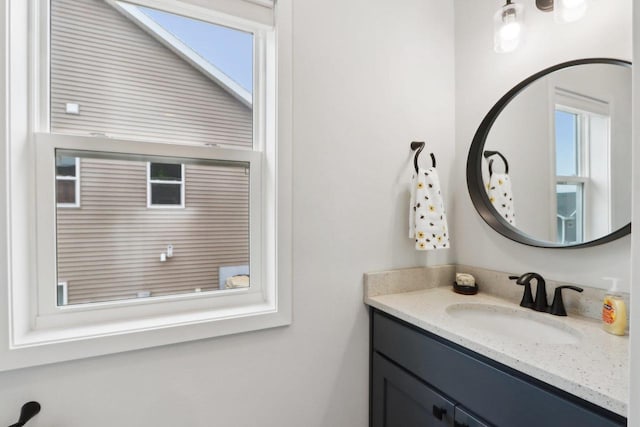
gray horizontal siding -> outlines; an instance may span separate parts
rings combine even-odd
[[[208,290],[218,289],[218,269],[222,266],[249,264],[249,209],[248,192],[249,178],[242,167],[185,165],[185,209],[147,209],[146,163],[83,158],[80,163],[81,208],[57,208],[57,239],[58,279],[68,282],[69,304],[135,298],[137,291],[151,291],[153,296],[189,292],[193,292],[196,287]],[[160,262],[160,255],[170,243],[174,246],[174,256],[165,262]]]
[[[85,133],[103,133],[119,136],[151,138],[164,140],[248,146],[252,145],[252,112],[222,88],[102,0],[51,0],[51,129],[56,132]],[[65,112],[65,103],[80,103],[80,115],[70,115]]]
[[[81,160],[81,208],[57,208],[57,240],[58,278],[68,282],[69,304],[134,298],[138,291],[151,291],[153,296],[218,288],[218,267],[249,264],[248,177],[241,168],[185,165],[185,209],[147,209],[146,163],[85,158]],[[151,138],[173,142],[217,143],[248,147],[252,145],[252,112],[219,86],[141,29],[102,0],[51,0],[51,129],[63,133],[104,133],[117,136]],[[65,103],[80,103],[80,115],[65,114]],[[169,243],[174,246],[174,256],[163,263],[159,259]]]

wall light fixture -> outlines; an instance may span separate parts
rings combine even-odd
[[[554,11],[554,17],[557,22],[566,22],[564,23],[574,22],[582,18],[586,14],[587,6],[587,0],[555,0]]]
[[[494,51],[501,53],[511,52],[516,49],[520,43],[522,38],[524,22],[523,18],[524,13],[524,9],[522,5],[512,3],[512,0],[506,0],[505,5],[500,8],[494,16]]]
[[[524,7],[520,4],[514,4],[512,0],[506,0],[505,5],[500,8],[494,16],[494,50],[499,53],[505,53],[513,51],[521,44],[524,33]],[[535,0],[536,8],[544,12],[554,12],[554,20],[559,23],[565,23],[574,22],[582,18],[586,13],[588,4],[586,0]]]

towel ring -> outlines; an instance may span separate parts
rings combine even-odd
[[[493,151],[488,150],[484,151],[483,156],[487,159],[492,156],[497,155],[501,158],[504,164],[505,168],[505,174],[509,174],[509,165],[507,160],[505,156],[498,151]],[[488,167],[489,171],[490,178],[493,174],[493,165],[494,159],[490,159]]]
[[[411,149],[416,152],[414,158],[414,167],[417,174],[419,169],[418,163],[418,159],[420,154],[424,148],[426,144],[425,142],[417,141],[412,141],[411,144]],[[436,161],[435,157],[433,153],[429,153],[432,161],[432,167],[435,168],[436,166]]]

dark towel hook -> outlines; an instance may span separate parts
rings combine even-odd
[[[417,141],[412,141],[411,144],[411,149],[416,152],[414,158],[414,167],[417,174],[419,169],[418,163],[418,160],[419,156],[424,148],[426,144],[425,142]],[[429,153],[432,161],[432,167],[435,168],[436,166],[436,161],[435,157],[433,153]]]
[[[31,401],[24,404],[21,409],[20,417],[17,423],[13,424],[8,427],[21,427],[25,425],[28,421],[40,412],[41,406],[38,402]]]
[[[505,168],[505,173],[508,174],[509,172],[509,165],[507,160],[505,156],[498,151],[485,150],[483,154],[485,158],[486,159],[487,159],[492,156],[497,155],[501,158],[504,164]],[[493,165],[494,159],[490,159],[488,167],[489,171],[489,175],[492,176],[493,174]]]

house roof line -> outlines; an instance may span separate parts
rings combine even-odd
[[[165,29],[150,17],[145,14],[136,6],[131,4],[127,4],[116,0],[104,0],[110,5],[127,17],[161,43],[188,62],[188,63],[211,79],[247,107],[252,108],[252,97],[251,93],[241,86],[227,75],[221,70],[206,60],[200,55],[174,35]]]

